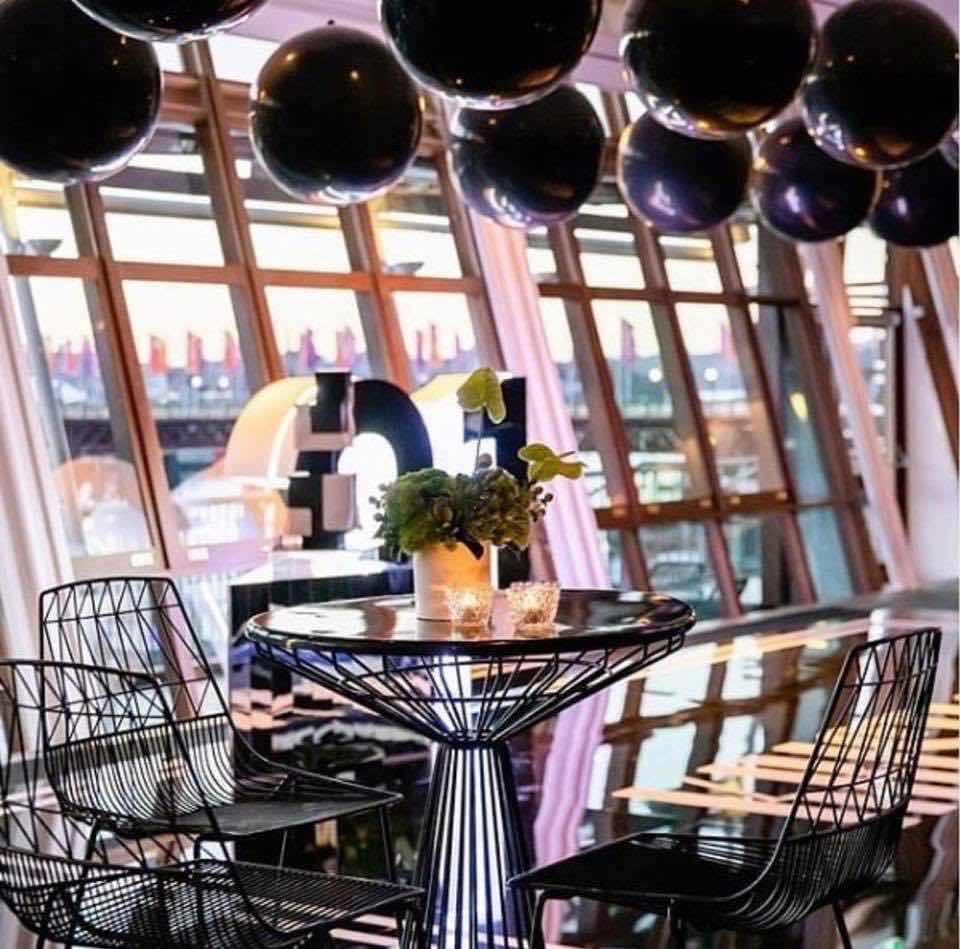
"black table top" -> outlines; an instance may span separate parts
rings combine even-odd
[[[605,590],[563,590],[555,626],[542,630],[517,630],[509,616],[505,594],[497,594],[489,629],[456,628],[450,622],[417,620],[412,597],[379,597],[275,609],[254,617],[245,625],[244,634],[254,642],[289,649],[325,649],[366,654],[417,655],[446,652],[488,656],[556,653],[637,645],[640,639],[654,641],[685,633],[695,622],[695,614],[689,605],[666,595]]]

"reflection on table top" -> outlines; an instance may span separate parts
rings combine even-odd
[[[483,655],[549,653],[598,648],[616,648],[638,644],[638,636],[653,640],[684,634],[696,621],[691,607],[667,595],[605,590],[563,590],[556,623],[547,629],[526,631],[514,628],[503,593],[497,595],[489,629],[459,628],[448,622],[418,620],[411,597],[386,597],[310,605],[273,610],[253,618],[246,626],[246,633],[252,640],[282,645],[319,645],[357,652],[415,653],[438,650]]]

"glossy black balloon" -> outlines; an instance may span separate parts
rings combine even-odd
[[[462,197],[471,208],[507,227],[527,228],[558,223],[574,215],[591,194],[598,180],[604,144],[604,131],[594,109],[584,95],[572,87],[562,86],[542,100],[507,111],[457,110],[451,121],[450,159],[454,177]]]
[[[367,200],[395,185],[414,159],[422,128],[422,112],[417,89],[386,46],[364,32],[330,25],[299,35],[280,46],[265,64],[252,91],[250,126],[254,149],[265,168],[278,185],[298,199],[344,205]]]
[[[264,4],[267,0],[73,0],[79,7],[110,29],[138,39],[163,42],[183,42],[204,37],[237,26]]]
[[[940,152],[947,161],[955,170],[960,168],[960,141],[958,141],[958,131],[955,127],[940,146]]]
[[[380,0],[380,20],[390,43],[407,70],[424,86],[466,107],[493,109],[508,108],[533,101],[551,91],[571,72],[590,47],[599,22],[602,0],[486,0],[468,5],[461,0]]]
[[[0,159],[25,175],[66,183],[97,180],[117,172],[151,137],[159,115],[162,79],[156,53],[150,45],[123,37],[93,21],[67,0],[5,0],[0,6]]]
[[[879,196],[868,221],[878,236],[891,243],[907,247],[927,247],[939,244],[958,234],[958,204],[960,200],[957,171],[938,150],[916,164],[885,172],[882,176]]]
[[[740,134],[773,118],[792,101],[813,58],[816,42],[816,23],[809,0],[633,0],[626,12],[621,53],[636,88],[648,110],[670,128],[698,138],[722,138]]]
[[[755,208],[770,229],[791,240],[813,243],[838,237],[860,224],[868,214],[877,193],[878,174],[872,170],[857,168],[837,161],[818,148],[800,118],[786,121],[767,136],[757,151],[751,182],[751,198]]]
[[[750,147],[745,137],[711,141],[695,139],[663,127],[650,114],[646,114],[625,129],[620,138],[617,156],[617,178],[622,195],[636,213],[664,232],[693,232],[713,227],[732,215],[744,198],[750,170]]]
[[[836,159],[863,167],[884,168],[913,163],[937,147],[956,119],[958,72],[956,36],[943,20],[930,9],[912,0],[858,0],[834,12],[824,24],[816,62],[804,85],[803,95],[806,124],[818,145]]]

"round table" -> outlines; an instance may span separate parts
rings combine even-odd
[[[509,879],[532,865],[519,813],[507,741],[519,732],[679,649],[695,618],[691,607],[665,595],[595,590],[562,591],[556,624],[548,629],[529,632],[513,628],[502,593],[496,597],[490,628],[479,630],[453,627],[451,623],[417,620],[410,597],[374,598],[276,609],[252,618],[243,631],[264,657],[439,744],[423,820],[415,880],[427,890],[423,924],[433,946],[520,947],[528,944],[532,911],[526,896],[506,886]]]

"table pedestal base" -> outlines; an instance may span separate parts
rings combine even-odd
[[[528,944],[532,909],[528,895],[508,889],[506,880],[530,867],[529,851],[520,822],[514,778],[505,741],[466,747],[441,745],[431,780],[421,836],[415,882],[425,888],[424,929],[429,946],[465,949],[520,949]],[[405,940],[404,949],[413,947],[409,935]]]

